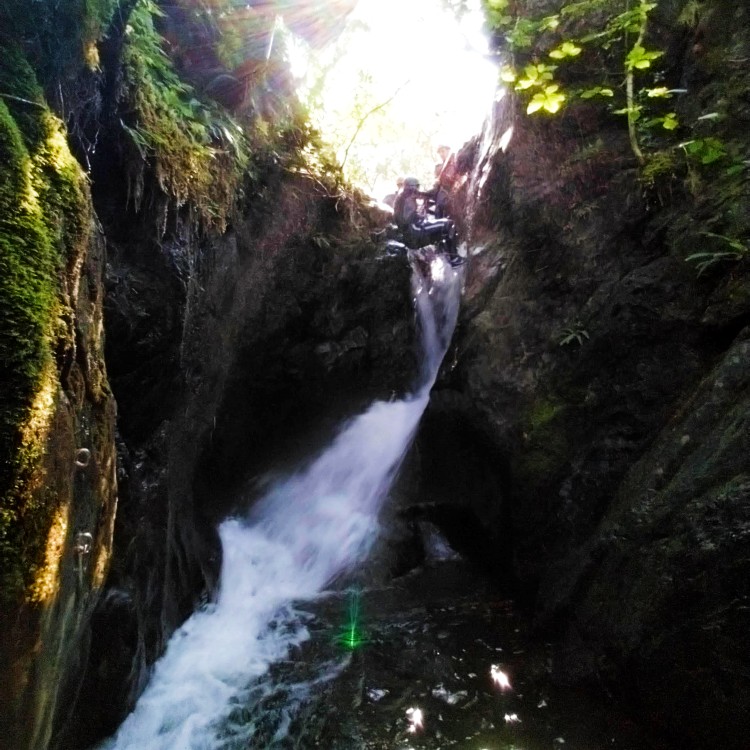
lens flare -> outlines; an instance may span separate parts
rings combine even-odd
[[[361,617],[360,612],[360,599],[361,595],[359,591],[351,591],[349,597],[346,621],[336,639],[337,643],[347,649],[353,651],[368,643],[360,624]]]

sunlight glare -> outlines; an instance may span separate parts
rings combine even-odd
[[[300,90],[309,94],[320,81],[320,70],[327,71],[319,93],[316,125],[335,149],[340,160],[344,160],[347,177],[379,199],[391,190],[397,175],[414,174],[425,187],[432,184],[437,145],[445,144],[456,150],[480,131],[496,94],[498,75],[482,29],[483,17],[479,0],[469,0],[467,13],[459,20],[437,0],[359,0],[338,43],[329,46],[317,60],[317,75],[308,75]],[[301,80],[305,56],[299,48],[289,50],[295,75]]]
[[[407,730],[410,733],[414,733],[423,728],[423,713],[421,709],[412,707],[406,710],[406,712],[409,723]]]
[[[503,690],[512,688],[507,674],[496,665],[491,665],[490,674],[492,679],[496,686]]]
[[[506,151],[512,137],[513,133],[513,125],[504,132],[500,140],[499,145],[500,149],[504,152]]]

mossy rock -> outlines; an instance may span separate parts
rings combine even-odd
[[[523,441],[515,468],[516,482],[523,487],[532,487],[546,485],[568,461],[570,453],[570,447],[565,425],[565,405],[545,398],[540,398],[529,405],[521,419]]]
[[[55,412],[59,380],[54,354],[72,348],[73,334],[66,309],[70,303],[69,270],[76,265],[87,247],[91,213],[85,178],[68,148],[63,125],[45,106],[29,66],[17,50],[9,49],[0,61],[0,79],[8,96],[0,99],[0,380],[4,383],[0,396],[0,574],[4,599],[14,599],[32,583],[56,499],[44,498],[38,484],[38,471],[45,449],[45,427]]]

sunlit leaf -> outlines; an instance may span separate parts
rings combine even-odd
[[[554,84],[545,87],[544,91],[534,95],[527,108],[527,113],[531,114],[538,111],[543,110],[553,114],[559,111],[566,98],[564,94],[560,92],[558,84]]]
[[[500,74],[500,79],[504,82],[511,83],[517,80],[517,75],[514,69],[509,66],[506,66],[501,69]]]
[[[672,95],[669,89],[665,87],[656,87],[658,88],[646,89],[647,96],[650,98],[668,98]]]
[[[551,66],[541,63],[539,64],[532,64],[525,66],[523,72],[525,77],[517,81],[515,88],[520,91],[528,89],[534,86],[541,86],[547,81],[553,80],[553,72],[557,66]]]
[[[537,94],[532,100],[527,107],[527,114],[531,114],[543,108],[544,103],[544,98],[542,94]]]
[[[676,113],[670,113],[664,117],[662,124],[663,128],[667,130],[673,130],[677,128],[679,124]]]
[[[549,53],[549,56],[554,59],[562,59],[568,57],[573,57],[579,55],[582,50],[582,48],[569,41],[565,41],[560,46]]]
[[[633,68],[640,69],[645,69],[650,67],[652,61],[664,54],[660,51],[647,51],[642,45],[634,45],[626,57],[626,67],[632,70]]]

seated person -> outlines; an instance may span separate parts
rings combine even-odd
[[[404,181],[402,191],[397,197],[394,206],[394,219],[399,229],[403,234],[405,244],[410,247],[417,248],[430,244],[440,245],[441,241],[444,241],[443,249],[452,255],[456,253],[455,242],[455,228],[452,220],[443,218],[434,220],[427,220],[420,210],[419,198],[424,198],[426,194],[419,191],[419,181],[413,177],[407,177]]]

